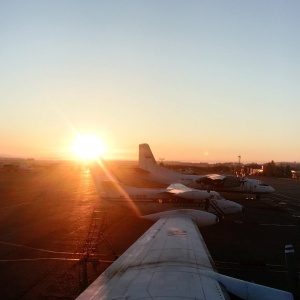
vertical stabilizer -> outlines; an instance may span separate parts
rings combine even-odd
[[[157,163],[150,148],[148,144],[140,144],[139,147],[139,166],[140,168],[145,170],[150,171],[157,166]]]
[[[148,179],[150,179],[158,182],[171,184],[172,183],[176,182],[180,179],[181,175],[181,174],[168,169],[158,165],[151,150],[149,145],[147,144],[140,144],[139,147],[139,168],[149,172],[147,175]]]

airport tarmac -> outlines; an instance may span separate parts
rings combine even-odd
[[[32,172],[0,172],[0,273],[1,277],[0,288],[0,299],[74,299],[82,290],[82,267],[78,261],[80,257],[77,253],[81,251],[86,239],[94,210],[103,209],[95,190],[89,171],[84,168],[78,168],[71,164],[63,164],[52,170],[39,169]],[[201,229],[201,232],[220,273],[281,289],[286,289],[284,246],[289,243],[294,246],[296,253],[300,253],[300,180],[268,178],[260,178],[275,188],[276,192],[271,195],[263,196],[261,200],[246,199],[246,195],[226,194],[227,197],[244,205],[247,209],[242,214],[228,216],[217,225]],[[138,218],[132,211],[114,208],[114,210],[106,211],[107,221],[115,252],[120,255],[153,224],[149,221]],[[112,166],[118,176],[128,184],[136,184],[141,187],[147,183],[136,179],[133,171],[124,164],[113,164]],[[98,276],[99,270],[88,269],[89,283]],[[286,211],[277,210],[279,202],[284,202],[288,205]],[[108,265],[102,264],[100,271]],[[148,184],[151,188],[154,184]]]

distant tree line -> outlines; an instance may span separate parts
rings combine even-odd
[[[219,163],[215,164],[203,164],[200,166],[195,164],[193,165],[186,165],[189,169],[193,171],[193,174],[202,174],[219,173],[223,173],[227,174],[232,173],[237,174],[235,173],[240,173],[241,168],[243,168],[246,176],[249,175],[250,169],[261,169],[261,164],[254,163],[248,164],[242,167],[228,163]],[[288,164],[280,163],[282,164],[277,164],[273,161],[263,164],[263,171],[261,174],[262,176],[273,177],[281,177],[290,178],[292,177],[291,166]],[[180,170],[185,166],[181,164],[179,165],[173,164],[175,165],[163,165],[166,167],[178,171]],[[293,169],[299,169],[294,167],[293,167]]]
[[[291,178],[291,169],[290,165],[285,165],[285,166],[282,164],[278,165],[277,166],[273,160],[272,161],[263,165],[263,176],[274,177],[284,177]]]
[[[201,166],[189,165],[186,166],[182,165],[164,165],[165,168],[166,166],[169,170],[170,169],[178,171],[183,168],[186,167],[193,171],[193,174],[201,174],[220,173],[232,173],[233,169],[231,165],[225,164],[219,163],[221,164],[215,164],[209,165],[211,164],[205,164],[205,166]]]

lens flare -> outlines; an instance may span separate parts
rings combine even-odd
[[[75,141],[73,146],[72,149],[75,155],[80,158],[83,159],[94,159],[98,157],[103,155],[105,152],[105,148],[103,143],[99,137],[91,135],[79,135]]]

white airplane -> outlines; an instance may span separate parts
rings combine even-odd
[[[181,174],[158,165],[148,144],[139,144],[139,169],[137,170],[142,176],[154,181],[168,184],[176,182],[179,182],[187,186],[197,189],[207,189],[208,187],[221,192],[234,192],[256,194],[256,198],[259,199],[261,195],[275,192],[274,188],[256,179],[241,178],[230,175],[208,174],[210,175],[197,175]]]
[[[221,300],[230,299],[228,292],[242,299],[254,300],[293,300],[291,293],[226,276],[217,272],[210,254],[197,225],[201,227],[218,223],[217,217],[207,212],[187,209],[168,211],[146,216],[145,218],[158,221],[149,229],[124,253],[109,267],[76,299],[85,300],[91,299],[96,300],[130,299],[141,300],[165,300],[172,299],[183,300],[194,299]]]
[[[106,201],[112,204],[124,204],[133,208],[141,214],[148,214],[177,208],[192,208],[198,210],[205,210],[220,215],[238,213],[243,211],[243,206],[234,202],[222,198],[219,193],[212,191],[211,192],[189,188],[180,183],[172,184],[166,188],[162,189],[152,188],[139,188],[127,186],[121,183],[119,179],[116,177],[103,159],[97,159],[90,163],[90,169],[98,194],[102,201]]]

